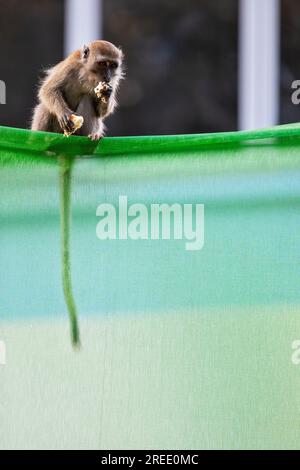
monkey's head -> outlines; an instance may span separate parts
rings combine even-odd
[[[122,77],[122,72],[123,52],[111,43],[103,40],[99,40],[93,42],[87,46],[83,46],[81,54],[81,58],[84,68],[87,73],[86,75],[92,87],[97,86],[99,82],[105,82],[110,84],[114,87],[117,86],[119,81]]]

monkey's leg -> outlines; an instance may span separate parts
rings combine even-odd
[[[36,106],[34,112],[32,122],[31,129],[37,131],[53,132],[58,133],[63,133],[65,129],[72,133],[72,129],[73,123],[69,119],[69,117],[65,116],[64,121],[60,124],[56,116],[50,113],[46,106],[42,102]]]
[[[54,127],[54,118],[45,106],[44,104],[40,103],[35,107],[31,126],[31,129],[35,131],[42,131],[55,132]]]
[[[105,127],[103,121],[100,119],[102,118],[95,118],[94,123],[92,130],[93,131],[89,133],[88,136],[91,140],[96,141],[102,138],[104,134],[105,130]]]
[[[81,100],[76,110],[76,113],[83,116],[84,120],[83,126],[76,132],[76,135],[88,136],[92,140],[99,140],[103,136],[104,132],[104,126],[101,118],[98,117],[96,113],[96,109],[94,101],[90,97],[86,95]]]

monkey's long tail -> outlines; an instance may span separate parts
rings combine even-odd
[[[72,291],[70,260],[70,252],[69,247],[70,241],[71,203],[71,183],[72,161],[68,156],[62,155],[59,157],[60,175],[60,216],[61,238],[61,248],[62,278],[64,295],[69,314],[71,331],[71,340],[74,348],[80,347],[80,339],[76,307]]]

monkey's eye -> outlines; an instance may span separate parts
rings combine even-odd
[[[118,67],[118,63],[116,62],[112,62],[111,61],[110,66],[112,69],[116,69]]]

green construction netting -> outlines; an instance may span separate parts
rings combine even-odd
[[[300,338],[300,125],[296,124],[258,131],[174,136],[105,138],[97,144],[85,139],[0,127],[0,338],[6,345],[6,365],[0,367],[0,448],[97,448],[101,449],[290,448],[300,448],[300,368],[293,360],[293,342]],[[126,195],[130,204],[141,203],[148,207],[154,203],[205,204],[205,241],[202,251],[185,251],[183,240],[99,240],[96,235],[98,205],[104,202],[117,206],[119,195]],[[70,346],[68,316],[75,313],[77,307],[82,347],[77,352]]]

